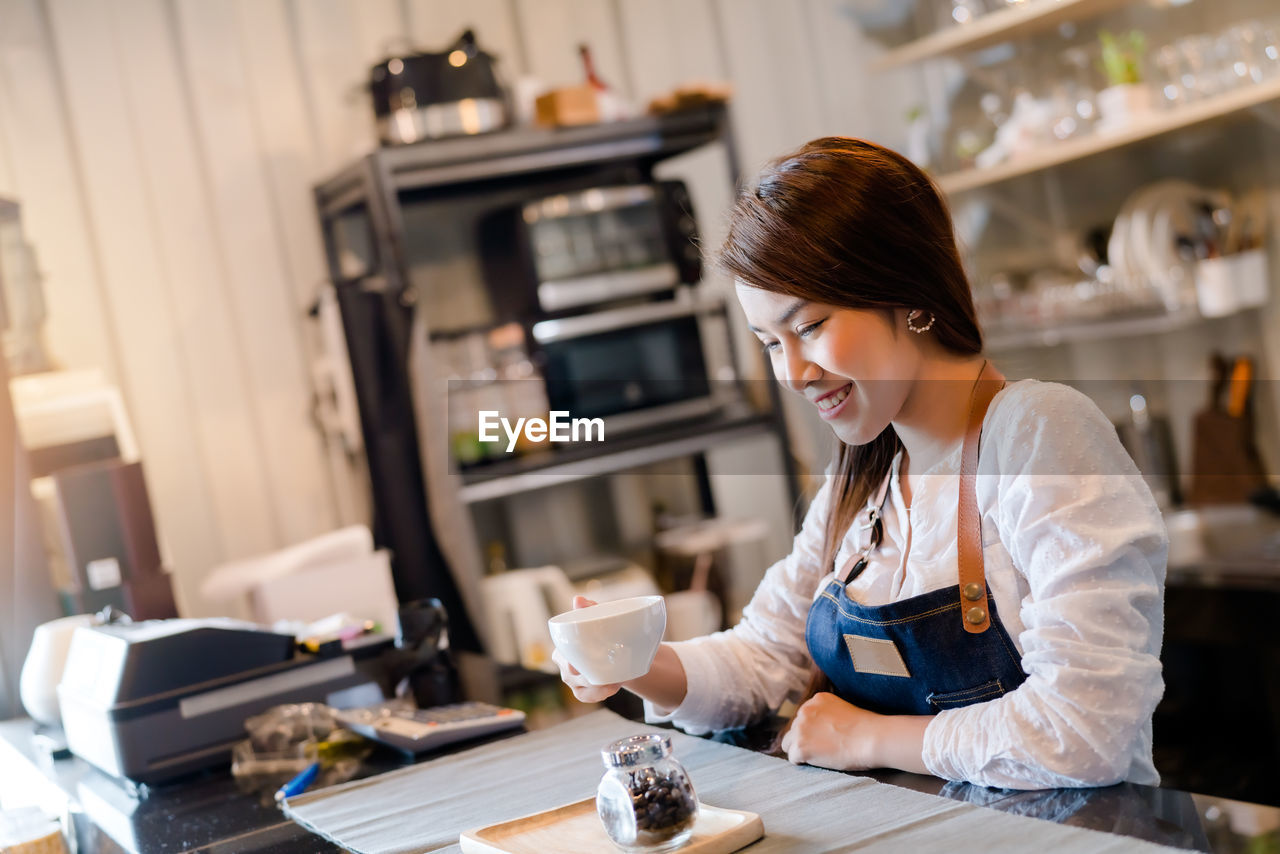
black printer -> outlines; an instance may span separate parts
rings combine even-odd
[[[253,624],[223,618],[161,620],[78,628],[73,636],[58,694],[69,750],[111,775],[149,784],[229,761],[232,744],[245,738],[244,720],[272,706],[292,702],[324,702],[341,706],[344,691],[365,703],[383,696],[380,654],[393,645],[390,636],[368,636],[356,644],[336,645],[328,655],[298,651],[293,636],[267,631]]]

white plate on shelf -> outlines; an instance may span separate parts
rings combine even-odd
[[[1179,262],[1176,243],[1177,234],[1194,232],[1198,204],[1205,202],[1218,206],[1230,203],[1230,197],[1222,192],[1200,187],[1182,179],[1167,179],[1142,187],[1128,198],[1117,215],[1108,244],[1108,255],[1112,268],[1118,275],[1131,281],[1160,282]]]

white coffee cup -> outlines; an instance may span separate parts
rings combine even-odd
[[[647,673],[656,654],[666,626],[666,611],[664,597],[653,595],[616,600],[566,612],[551,618],[548,625],[553,642],[562,655],[591,683],[599,685],[618,683],[639,677]]]

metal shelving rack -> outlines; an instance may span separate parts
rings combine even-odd
[[[429,359],[433,319],[417,310],[406,259],[406,232],[402,208],[402,193],[457,198],[519,184],[555,188],[557,181],[581,183],[595,175],[649,177],[658,162],[705,145],[722,146],[735,187],[741,178],[727,108],[713,105],[670,115],[558,130],[526,128],[378,150],[362,157],[313,189],[352,370],[373,497],[376,541],[392,551],[397,594],[402,602],[431,595],[441,598],[449,612],[477,616],[478,602],[473,589],[484,572],[468,509],[475,504],[571,481],[602,476],[677,457],[692,457],[704,512],[715,513],[704,453],[714,447],[747,438],[772,435],[780,443],[790,500],[797,506],[800,492],[776,383],[770,383],[769,409],[760,412],[745,404],[702,419],[611,441],[605,449],[575,448],[504,461],[460,473],[422,464],[431,444],[417,430],[428,404],[413,393],[423,354]],[[368,232],[370,261],[355,273],[339,247],[340,222],[355,217]],[[456,644],[477,649],[478,633],[465,624],[453,632]]]

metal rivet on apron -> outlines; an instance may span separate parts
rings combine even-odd
[[[983,623],[986,619],[986,610],[980,607],[972,607],[967,613],[966,618],[969,623],[976,625]]]
[[[983,597],[983,591],[982,586],[975,582],[970,582],[964,586],[963,593],[964,598],[970,601],[977,601]]]

